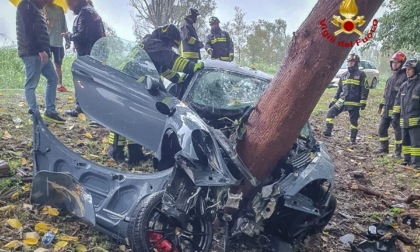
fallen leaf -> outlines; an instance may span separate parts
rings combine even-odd
[[[44,206],[44,208],[42,210],[42,214],[47,214],[53,216],[57,216],[59,215],[59,211],[55,208],[53,208],[50,206]]]
[[[30,246],[38,244],[39,238],[40,238],[37,232],[29,232],[25,234],[25,239],[22,241],[27,245],[32,245]]]
[[[33,206],[29,204],[24,203],[23,205],[23,209],[32,210],[33,208]]]
[[[57,237],[58,240],[65,241],[76,242],[78,241],[78,237],[76,237],[65,235],[64,235]]]
[[[8,219],[6,222],[12,227],[19,230],[20,229],[22,229],[22,225],[20,221],[17,219]]]
[[[0,212],[3,212],[11,210],[15,208],[15,206],[13,205],[5,205],[7,206],[0,207]]]
[[[49,249],[41,248],[36,248],[38,249],[34,250],[34,252],[50,252],[50,250]]]
[[[87,132],[83,135],[90,139],[91,139],[94,137],[90,134],[92,133]]]
[[[27,162],[26,158],[21,158],[21,163],[24,167],[27,163]]]
[[[29,183],[28,183],[26,184],[22,187],[23,192],[24,191],[25,192],[29,192],[31,188],[31,184]]]
[[[51,230],[55,230],[56,229],[53,225],[47,224],[43,222],[38,222],[35,226],[34,230],[42,233],[46,233]]]
[[[87,250],[87,249],[84,245],[80,244],[76,244],[75,247],[76,251],[79,252],[86,252]]]
[[[10,198],[13,200],[14,200],[18,199],[19,193],[20,192],[14,192],[11,196]]]
[[[68,242],[66,241],[59,241],[55,244],[54,249],[54,251],[59,251],[66,247],[68,244]]]
[[[22,242],[15,240],[12,241],[3,246],[3,248],[13,249],[18,247],[22,245]]]
[[[86,117],[84,113],[79,113],[78,115],[78,119],[82,121],[86,121]]]
[[[7,131],[4,131],[2,138],[2,139],[7,140],[12,139],[12,135],[6,130]]]

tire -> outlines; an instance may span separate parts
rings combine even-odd
[[[370,86],[371,89],[375,89],[377,85],[378,82],[375,76],[372,80],[372,82]]]
[[[178,241],[180,245],[175,245],[174,251],[179,252],[196,252],[194,251],[206,252],[210,251],[213,236],[211,223],[203,216],[195,217],[193,213],[190,214],[190,221],[187,225],[193,230],[182,230],[178,227],[182,225],[177,225],[177,221],[165,215],[160,210],[164,190],[150,195],[141,200],[132,214],[128,229],[128,237],[130,246],[134,252],[165,252],[169,250],[159,248],[159,246],[164,246],[168,244],[173,247]],[[167,237],[158,237],[159,241],[155,245],[149,235],[161,235]],[[199,233],[195,230],[199,228]],[[190,247],[197,247],[193,249]]]

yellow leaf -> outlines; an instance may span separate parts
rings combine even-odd
[[[16,229],[21,229],[22,227],[22,226],[21,222],[17,219],[8,219],[7,222],[10,226]]]
[[[25,234],[25,239],[22,241],[27,245],[34,245],[38,244],[38,241],[40,237],[39,237],[38,233],[34,232],[29,232]]]
[[[15,208],[15,206],[13,205],[9,205],[1,207],[0,208],[0,212],[3,212],[11,210]]]
[[[415,174],[414,177],[415,178],[416,178],[420,177],[420,172],[419,172]]]
[[[29,192],[31,188],[31,184],[29,183],[28,183],[26,184],[22,187],[23,192],[24,191],[25,192]]]
[[[78,115],[78,119],[82,121],[86,121],[86,117],[84,113],[79,113]]]
[[[76,251],[79,252],[86,252],[87,250],[87,249],[84,245],[80,244],[76,244],[75,247]]]
[[[43,222],[38,222],[35,226],[34,230],[42,233],[46,233],[51,230],[55,229],[55,227],[49,224],[47,224]]]
[[[59,211],[55,208],[53,208],[50,206],[44,206],[43,210],[42,208],[42,213],[45,214],[47,214],[53,216],[57,216],[59,215]]]
[[[10,198],[13,200],[14,200],[18,199],[19,193],[18,192],[14,192],[11,196]]]
[[[68,242],[64,241],[59,241],[55,244],[54,249],[54,251],[59,251],[66,247],[68,244]]]
[[[351,152],[355,151],[349,148],[347,148],[347,151]]]
[[[68,96],[68,100],[72,102],[73,100],[74,102],[74,98],[72,96]]]
[[[391,192],[387,191],[383,194],[387,195],[391,195]]]
[[[59,236],[57,239],[61,241],[77,242],[78,241],[78,237],[76,237],[65,235],[61,235],[63,236]]]
[[[21,158],[21,163],[22,165],[26,165],[27,163],[27,162],[26,158]]]
[[[2,138],[2,139],[7,140],[12,138],[11,134],[6,130],[7,131],[4,131]]]
[[[83,135],[90,139],[91,139],[94,137],[90,134],[92,133],[87,132]]]
[[[10,242],[5,245],[4,245],[3,249],[4,248],[12,249],[20,246],[23,244],[20,241],[14,240]]]

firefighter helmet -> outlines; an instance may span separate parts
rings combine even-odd
[[[347,62],[351,62],[349,61],[358,63],[360,62],[360,58],[357,54],[353,53],[351,53],[347,58]]]
[[[402,52],[398,52],[394,54],[390,60],[390,62],[397,61],[403,63],[406,61],[406,55]]]
[[[412,59],[408,59],[404,65],[404,69],[405,68],[409,67],[414,69],[416,75],[417,74],[420,72],[420,63],[417,59],[413,58]]]
[[[196,17],[200,15],[199,11],[195,8],[189,8],[188,12],[187,13],[186,17]]]
[[[181,37],[178,29],[175,25],[171,24],[170,24],[158,28],[160,35],[160,37],[164,42],[172,44],[174,43],[178,45],[180,44]]]
[[[211,25],[215,23],[218,23],[219,25],[220,21],[217,17],[213,16],[211,18],[210,16],[209,23]]]

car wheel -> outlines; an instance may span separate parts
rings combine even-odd
[[[190,213],[187,225],[180,225],[178,221],[166,215],[161,211],[162,203],[161,203],[164,192],[162,191],[150,195],[141,200],[136,208],[133,212],[128,229],[128,237],[130,246],[134,252],[182,252],[199,251],[206,252],[210,251],[212,240],[212,227],[210,222],[203,216],[197,216],[193,213]],[[181,227],[182,226],[186,227],[184,231]]]
[[[375,89],[377,85],[377,81],[378,82],[376,78],[373,78],[372,83],[371,82],[370,88]]]

